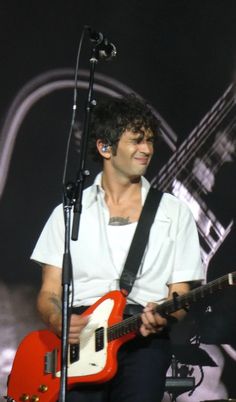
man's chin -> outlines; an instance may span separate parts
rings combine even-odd
[[[141,177],[141,176],[145,175],[146,171],[147,171],[147,167],[144,168],[139,170],[141,171],[137,172],[139,173],[136,172],[132,174],[131,172],[130,177],[132,181],[133,182],[139,182]]]
[[[147,171],[148,165],[142,165],[139,170],[139,175],[141,176],[145,175],[146,171]]]

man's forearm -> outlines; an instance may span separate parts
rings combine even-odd
[[[40,314],[41,318],[46,325],[54,332],[58,335],[62,334],[61,333],[61,315],[62,309],[61,304],[61,300],[60,296],[52,292],[44,291],[40,291],[37,301],[37,307]]]

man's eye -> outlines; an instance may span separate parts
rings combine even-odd
[[[147,141],[145,142],[149,143],[153,144],[155,140],[154,137],[147,138],[146,140],[141,136],[136,138],[131,139],[131,142],[134,144],[138,144],[142,142],[143,141]]]

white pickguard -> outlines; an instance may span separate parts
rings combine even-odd
[[[82,331],[80,335],[80,345],[79,360],[73,363],[68,365],[68,377],[81,376],[90,375],[98,373],[104,368],[107,360],[107,334],[108,320],[114,305],[114,299],[106,299],[95,309],[90,317],[89,322],[85,328]],[[95,330],[100,327],[104,327],[104,348],[96,352],[95,349]],[[56,377],[60,377],[61,372],[60,371],[56,373]]]

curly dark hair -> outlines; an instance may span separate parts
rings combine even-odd
[[[121,98],[111,98],[101,101],[94,108],[91,115],[90,134],[90,150],[95,160],[101,160],[102,158],[98,152],[96,146],[96,142],[99,138],[106,144],[112,147],[112,151],[115,156],[116,153],[117,146],[120,138],[124,131],[128,129],[134,132],[138,132],[142,130],[150,130],[154,136],[155,139],[158,135],[160,124],[159,120],[156,118],[147,102],[139,98],[133,94],[129,94]]]

